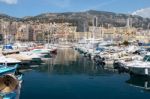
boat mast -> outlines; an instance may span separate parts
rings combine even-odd
[[[148,23],[148,33],[146,34],[150,35],[150,23]],[[148,41],[149,43],[150,41],[150,40]]]
[[[97,18],[98,17],[94,16],[93,23],[93,42],[95,39],[95,32],[97,25]]]
[[[97,18],[98,17],[94,16],[93,23],[93,36],[92,41],[93,45],[92,43],[93,52],[94,54],[94,47],[95,35],[95,30],[97,26]]]
[[[49,43],[50,39],[49,41],[50,37],[50,33],[51,27],[51,22],[49,25],[48,37],[48,50],[49,48]]]

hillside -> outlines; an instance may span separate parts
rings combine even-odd
[[[32,17],[27,17],[20,19],[12,17],[5,15],[0,15],[0,18],[3,18],[11,20],[17,20],[25,22],[30,22],[28,21],[43,23],[55,22],[57,23],[64,22],[68,22],[72,23],[72,25],[78,26],[77,30],[79,31],[88,30],[88,26],[91,26],[92,24],[93,18],[95,15],[98,19],[98,26],[103,25],[105,27],[111,26],[120,27],[126,26],[127,19],[130,17],[132,19],[132,23],[133,27],[140,28],[142,28],[141,27],[146,29],[148,25],[149,22],[150,24],[150,19],[148,18],[143,18],[139,16],[133,15],[122,14],[110,12],[101,11],[89,10],[90,11],[80,12],[74,12],[56,13],[46,13],[42,14]],[[85,29],[83,28],[85,25]]]
[[[0,19],[2,19],[6,21],[19,21],[21,19],[19,18],[14,17],[4,14],[0,13]]]

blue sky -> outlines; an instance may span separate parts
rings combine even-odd
[[[4,13],[9,15],[17,17],[32,16],[37,15],[42,13],[51,12],[71,12],[84,11],[92,9],[93,10],[108,11],[120,13],[131,13],[137,10],[144,8],[149,8],[150,6],[150,0],[0,0],[0,13]]]

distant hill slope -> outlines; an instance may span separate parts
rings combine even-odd
[[[7,17],[3,16],[2,17],[9,19],[17,20],[26,22],[30,21],[44,23],[54,22],[58,23],[63,22],[68,22],[72,23],[72,25],[78,26],[77,30],[79,31],[88,30],[88,26],[92,26],[93,17],[96,16],[97,16],[98,20],[98,26],[103,25],[104,27],[111,26],[119,27],[126,26],[126,22],[129,17],[132,19],[133,27],[140,28],[140,27],[147,28],[148,24],[150,23],[150,19],[148,18],[144,18],[139,16],[133,15],[122,14],[110,12],[101,11],[89,10],[90,11],[80,12],[72,12],[56,13],[46,13],[42,14],[32,17],[26,17],[19,20],[18,18],[10,17],[6,15],[6,16]],[[0,17],[1,18],[1,14]]]
[[[0,13],[0,19],[2,19],[8,21],[19,21],[21,19],[19,18],[14,17],[4,14]]]

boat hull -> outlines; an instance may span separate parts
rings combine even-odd
[[[15,63],[7,63],[7,66],[10,67],[17,65],[16,64],[20,65],[22,63],[20,62],[15,62],[17,63],[13,62]],[[0,65],[4,65],[6,63],[0,63]]]
[[[12,67],[4,67],[0,68],[0,75],[8,74],[9,73],[13,73],[11,74],[15,73],[16,69],[17,69],[18,65],[16,65]]]
[[[133,74],[137,75],[150,76],[150,68],[141,68],[129,67],[129,71]]]
[[[41,59],[42,58],[32,58],[31,64],[36,65],[36,64],[39,65],[43,62]]]

